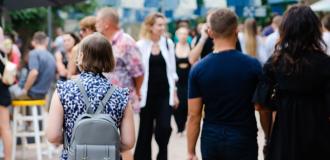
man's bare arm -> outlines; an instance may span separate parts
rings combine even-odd
[[[187,130],[187,134],[188,152],[188,157],[196,157],[196,153],[195,151],[197,140],[199,136],[200,130],[200,125],[201,121],[203,104],[202,103],[202,98],[194,98],[188,100],[188,113]]]

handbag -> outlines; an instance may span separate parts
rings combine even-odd
[[[271,80],[264,77],[264,79],[259,82],[257,86],[256,90],[253,97],[253,102],[262,106],[265,107],[269,108],[271,110],[276,110],[278,93],[278,84]],[[265,142],[264,148],[263,149],[263,153],[266,160],[269,155],[269,148],[271,141],[271,137],[273,125],[273,121],[271,119],[269,122],[268,136],[267,134],[268,139]],[[269,113],[272,114],[272,112]]]
[[[7,56],[6,53],[4,57],[0,52],[0,59],[1,63],[3,63],[5,67],[4,68],[3,74],[1,75],[0,73],[0,76],[2,80],[3,83],[7,85],[11,85],[15,83],[17,72],[17,68],[16,64],[13,63],[9,61]]]
[[[264,107],[266,107],[272,110],[276,110],[277,101],[278,89],[278,84],[271,80],[266,78],[265,78],[259,82],[255,91],[253,98],[253,102],[259,104]]]

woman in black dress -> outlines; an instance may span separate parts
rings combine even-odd
[[[3,141],[4,147],[4,160],[10,160],[11,158],[12,143],[12,139],[10,125],[10,115],[8,107],[11,103],[11,99],[8,87],[10,87],[9,86],[3,83],[1,78],[3,74],[5,66],[0,60],[0,136],[2,137],[0,137]],[[1,50],[0,53],[3,58],[5,55]]]
[[[280,39],[275,48],[275,51],[273,55],[264,66],[264,76],[261,82],[270,86],[275,86],[275,92],[269,92],[275,95],[275,107],[270,108],[277,111],[266,160],[330,160],[330,122],[329,118],[330,112],[330,59],[325,53],[323,49],[324,42],[322,40],[321,25],[320,21],[313,11],[308,6],[300,5],[294,5],[285,14],[280,29]],[[270,107],[257,105],[257,108],[265,108]],[[257,92],[263,88],[259,85]],[[263,100],[256,98],[257,103]]]
[[[175,109],[173,113],[174,115],[175,120],[178,129],[177,132],[182,136],[185,129],[185,125],[187,120],[188,104],[187,105],[188,98],[187,100],[188,92],[188,79],[189,73],[191,66],[188,59],[189,53],[191,49],[189,43],[187,42],[187,38],[189,35],[189,31],[187,28],[181,27],[176,31],[176,35],[178,38],[178,42],[175,47],[176,59],[176,68],[179,79],[176,84],[179,101],[179,105],[177,109]]]

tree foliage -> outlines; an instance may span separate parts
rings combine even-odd
[[[47,21],[48,9],[45,7],[40,7],[38,8],[33,8],[20,10],[16,11],[12,11],[8,13],[8,17],[6,20],[6,26],[5,31],[10,32],[13,30],[17,31],[25,43],[29,42],[30,38],[31,38],[33,33],[37,31],[47,31]],[[83,2],[71,5],[52,7],[52,23],[53,29],[58,26],[63,27],[65,19],[63,19],[58,15],[59,11],[68,13],[69,17],[68,18],[80,19],[87,15],[92,15],[95,11],[98,6],[98,0],[87,0]]]
[[[47,8],[41,7],[39,8],[34,8],[17,11],[12,12],[11,11],[9,15],[10,19],[9,25],[11,22],[12,29],[17,30],[21,30],[19,29],[24,28],[26,30],[30,30],[34,31],[41,30],[45,30],[47,26]]]

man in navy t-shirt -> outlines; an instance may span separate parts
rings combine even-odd
[[[200,130],[200,122],[202,117],[203,103],[205,106],[204,110],[205,112],[201,140],[202,159],[213,160],[223,159],[234,160],[234,159],[247,160],[257,160],[257,129],[254,108],[254,106],[251,100],[257,83],[262,71],[260,63],[254,58],[248,56],[236,50],[237,32],[237,16],[231,11],[227,9],[219,9],[214,11],[208,16],[207,21],[209,27],[208,31],[210,35],[214,40],[214,51],[196,64],[191,70],[189,78],[189,89],[188,112],[189,116],[188,123],[188,156],[190,160],[196,159],[195,149]]]

